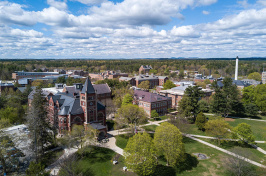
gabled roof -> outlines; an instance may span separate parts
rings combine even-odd
[[[87,77],[86,81],[82,89],[81,93],[85,93],[83,94],[88,93],[95,93],[95,91],[93,87],[91,82],[88,77]]]
[[[111,91],[108,85],[109,84],[94,84],[93,87],[97,92],[95,93],[100,94],[111,93]]]

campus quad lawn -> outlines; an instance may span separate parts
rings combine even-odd
[[[122,168],[126,165],[124,165],[124,160],[122,156],[119,157],[117,166],[112,164],[112,160],[117,154],[113,151],[109,149],[105,148],[88,146],[86,147],[91,147],[91,152],[89,152],[85,153],[83,158],[78,161],[78,165],[80,170],[81,170],[85,173],[83,173],[84,175],[88,169],[92,174],[89,175],[91,176],[137,176],[135,173],[131,172],[124,172]]]
[[[255,137],[255,140],[260,141],[266,141],[266,122],[263,122],[251,120],[240,119],[236,119],[233,121],[228,121],[229,124],[233,127],[234,127],[241,123],[246,123],[252,126],[251,127],[251,128]]]
[[[214,175],[224,176],[225,175],[223,166],[222,165],[223,161],[221,160],[228,155],[224,153],[212,148],[193,140],[185,137],[184,136],[183,140],[185,147],[186,152],[188,157],[190,158],[190,162],[188,163],[188,167],[185,167],[184,170],[179,173],[176,173],[176,175],[188,176],[201,175],[211,176]],[[195,163],[195,159],[193,154],[191,153],[202,153],[206,154],[210,158],[206,160],[198,160],[198,163]],[[116,136],[117,141],[115,142],[120,143],[120,140],[123,141],[124,145],[118,147],[125,148],[128,140],[128,137],[124,135],[118,135],[120,136]],[[164,159],[160,158],[162,159],[159,159],[159,164],[161,164],[163,168],[164,167],[166,163]]]

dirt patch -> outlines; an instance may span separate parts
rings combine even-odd
[[[225,118],[225,121],[235,121],[235,119],[229,118]]]

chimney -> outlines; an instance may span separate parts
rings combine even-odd
[[[238,56],[236,57],[236,61],[235,74],[235,80],[239,79],[238,78]]]

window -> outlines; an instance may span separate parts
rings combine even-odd
[[[64,117],[64,123],[68,122],[67,121],[66,117],[65,119]]]
[[[85,100],[85,98],[86,97],[82,96],[82,99]]]
[[[87,98],[89,99],[87,100],[93,100],[95,98],[92,96]]]

